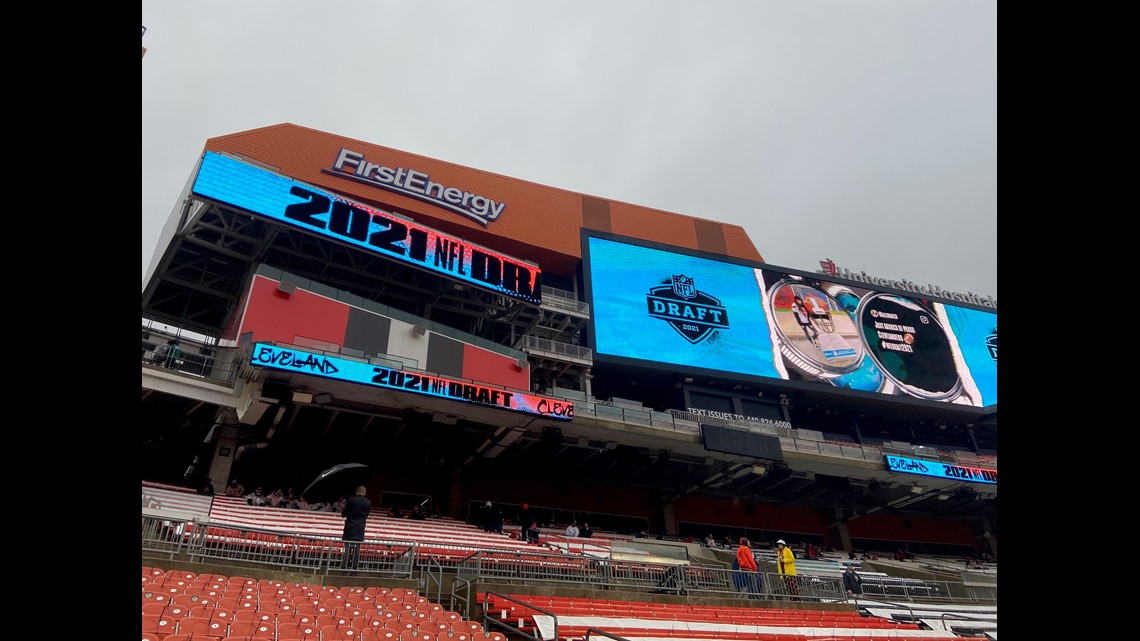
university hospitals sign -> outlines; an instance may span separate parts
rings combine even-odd
[[[906,279],[885,279],[867,275],[866,272],[854,272],[838,266],[830,259],[818,261],[821,268],[819,272],[830,276],[844,278],[873,285],[883,286],[901,290],[958,302],[963,302],[997,309],[997,300],[991,296],[981,296],[969,291],[965,294],[943,290],[939,286],[928,285],[923,287]]]

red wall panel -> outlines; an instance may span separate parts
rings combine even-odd
[[[469,344],[463,344],[463,370],[462,377],[473,380],[520,390],[530,390],[529,373],[529,366],[520,370],[515,366],[516,360],[510,357],[473,346]]]
[[[849,535],[853,538],[877,540],[922,542],[951,544],[974,545],[974,534],[971,524],[958,521],[909,518],[892,515],[873,514],[850,520],[846,525]],[[910,528],[906,527],[904,520],[910,522]]]
[[[823,534],[827,525],[825,517],[815,510],[787,506],[777,507],[761,503],[753,504],[731,499],[708,497],[700,497],[694,498],[690,496],[678,500],[673,507],[674,518],[678,521],[745,527],[778,532],[793,532]]]
[[[277,290],[277,281],[255,276],[239,334],[252,331],[254,341],[275,341],[292,344],[300,337],[333,343],[339,346],[343,344],[350,309],[348,305],[297,288],[292,294],[286,294]]]

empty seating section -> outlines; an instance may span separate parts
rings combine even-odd
[[[553,567],[554,571],[585,572],[590,567],[584,559],[612,559],[619,555],[628,560],[652,557],[649,552],[623,544],[633,537],[597,531],[592,538],[565,537],[560,529],[544,529],[537,544],[519,541],[517,536],[487,532],[474,525],[448,518],[417,520],[396,518],[374,513],[368,519],[361,559],[365,570],[402,573],[410,560],[404,554],[414,548],[416,563],[430,561],[448,567],[457,567],[477,552],[485,559],[500,559],[518,566]],[[207,515],[196,521],[167,521],[163,531],[163,552],[167,541],[177,540],[198,545],[210,556],[274,563],[283,560],[308,567],[325,563],[336,564],[343,551],[343,520],[336,512],[312,511],[248,505],[242,497],[215,496],[208,502]],[[144,494],[156,505],[179,505],[183,493],[164,486],[144,484]],[[551,559],[530,555],[553,554],[566,555],[569,566],[550,565]],[[172,593],[183,586],[171,585],[166,589]]]
[[[946,631],[924,629],[916,623],[898,622],[888,618],[865,616],[850,610],[836,610],[657,603],[591,598],[576,598],[511,594],[502,597],[485,592],[479,597],[487,624],[494,629],[516,629],[548,641],[578,641],[585,637],[588,629],[594,628],[632,640],[643,639],[754,641],[834,641],[886,639],[903,637],[939,641],[961,641],[968,638]],[[605,638],[594,634],[593,639]]]
[[[167,572],[144,566],[142,572],[142,635],[146,641],[506,641],[501,632],[484,638],[481,623],[466,620],[457,612],[449,611],[414,591],[402,588],[358,587],[335,587],[299,582],[212,575],[196,576],[188,572]]]
[[[247,505],[242,498],[216,496],[210,510],[210,521],[270,529],[286,529],[291,532],[339,537],[343,529],[343,519],[336,512],[310,511]],[[478,544],[484,547],[504,546],[511,549],[527,546],[506,536],[487,532],[473,525],[447,518],[435,518],[423,521],[390,517],[375,512],[369,516],[366,528],[366,538],[410,540],[420,540],[424,533],[434,533],[434,539],[441,543],[459,543]]]

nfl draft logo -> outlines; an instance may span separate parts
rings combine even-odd
[[[692,344],[699,343],[709,337],[715,329],[729,327],[727,311],[716,298],[697,290],[694,279],[683,275],[673,275],[666,285],[651,287],[647,299],[648,312],[651,317],[666,321],[683,337]]]

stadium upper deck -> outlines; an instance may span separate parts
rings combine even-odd
[[[143,288],[144,349],[169,333],[182,336],[203,380],[187,380],[185,368],[144,367],[144,414],[148,417],[152,480],[266,474],[288,458],[299,478],[343,457],[370,457],[391,484],[400,476],[438,496],[480,492],[489,497],[524,478],[534,492],[565,493],[567,482],[652,490],[652,503],[675,506],[690,496],[719,495],[766,505],[803,507],[830,513],[820,530],[879,512],[950,517],[996,525],[996,313],[958,301],[928,300],[765,263],[742,228],[538,185],[289,124],[282,124],[211,139],[169,217]],[[796,296],[817,303],[814,341],[793,322]],[[673,529],[678,519],[657,507],[661,530]],[[861,460],[828,454],[846,450],[872,452]],[[796,440],[824,443],[810,456]]]

